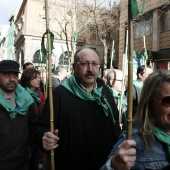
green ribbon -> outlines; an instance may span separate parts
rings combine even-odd
[[[29,87],[26,87],[26,91],[33,97],[34,101],[34,106],[37,106],[37,104],[40,110],[40,118],[42,114],[42,104],[39,96],[40,92],[40,87],[37,92],[33,92]]]
[[[50,34],[51,50],[52,49],[53,49],[54,35],[48,28],[45,33],[43,35],[41,43],[41,50],[43,57],[43,59],[41,60],[45,60],[47,52],[47,49],[46,51],[44,42],[45,36],[46,34]],[[41,61],[41,62],[42,62],[43,61]]]
[[[143,86],[143,82],[141,80],[137,79],[133,81],[133,85],[142,90]]]
[[[28,110],[30,106],[34,101],[30,94],[19,84],[18,84],[15,91],[15,101],[17,106],[16,107],[16,108],[13,107],[5,97],[3,93],[0,90],[0,105],[2,105],[5,109],[8,113],[9,112],[11,118],[15,118],[17,114],[26,115],[27,111]]]
[[[170,158],[170,134],[168,134],[160,129],[158,128],[154,128],[154,133],[157,139],[162,142],[166,144],[167,147],[167,151]]]
[[[106,116],[110,115],[108,114],[110,113],[112,117],[114,123],[116,122],[114,118],[112,110],[110,105],[106,98],[102,93],[102,91],[103,87],[98,88],[94,88],[91,93],[92,94],[90,94],[84,90],[77,84],[74,74],[70,77],[71,78],[66,79],[61,85],[65,87],[68,90],[76,96],[84,100],[92,101],[96,101],[98,105],[101,105]],[[102,98],[105,101],[103,102],[102,103]]]

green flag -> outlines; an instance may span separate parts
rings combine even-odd
[[[143,0],[142,7],[142,8],[140,12],[141,15],[143,15],[145,7],[146,1],[147,0]]]
[[[136,17],[139,13],[137,2],[136,0],[131,0],[131,4],[133,16],[133,18],[137,18]]]
[[[76,31],[73,31],[74,43],[77,44],[78,40],[78,35]]]
[[[144,56],[145,60],[148,60],[148,54],[146,48],[143,48],[142,52]]]
[[[41,61],[43,64],[46,59],[46,55],[47,51],[45,48],[44,39],[45,39],[45,35],[49,33],[50,33],[51,49],[53,49],[54,35],[50,30],[47,30],[43,35],[41,43],[41,49],[42,57],[42,61]]]

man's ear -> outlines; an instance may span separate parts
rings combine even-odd
[[[112,78],[112,80],[110,80],[110,84],[112,87],[115,83],[115,82]]]
[[[144,75],[140,73],[139,72],[138,76],[141,80],[141,77]]]

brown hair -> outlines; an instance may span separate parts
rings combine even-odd
[[[159,90],[162,83],[166,82],[170,83],[170,71],[166,70],[156,70],[147,77],[144,83],[144,85],[142,89],[140,100],[138,106],[137,111],[135,115],[134,120],[135,126],[139,127],[140,131],[145,143],[145,146],[153,142],[154,138],[154,129],[155,123],[153,114],[154,114],[152,109],[153,107],[153,100],[158,91]]]
[[[40,72],[34,68],[27,68],[27,69],[23,71],[21,78],[20,83],[24,88],[27,87],[31,88],[30,87],[30,81],[36,78],[38,74],[39,76],[40,74]]]

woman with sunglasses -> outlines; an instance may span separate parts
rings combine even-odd
[[[134,170],[151,170],[170,169],[170,107],[170,71],[166,70],[157,70],[148,76],[144,84],[142,91],[140,100],[136,114],[133,121],[132,140],[126,140],[126,132],[123,132],[118,142],[114,146],[111,152],[105,165],[100,170],[112,170],[110,169],[119,170],[125,170],[129,169]]]

